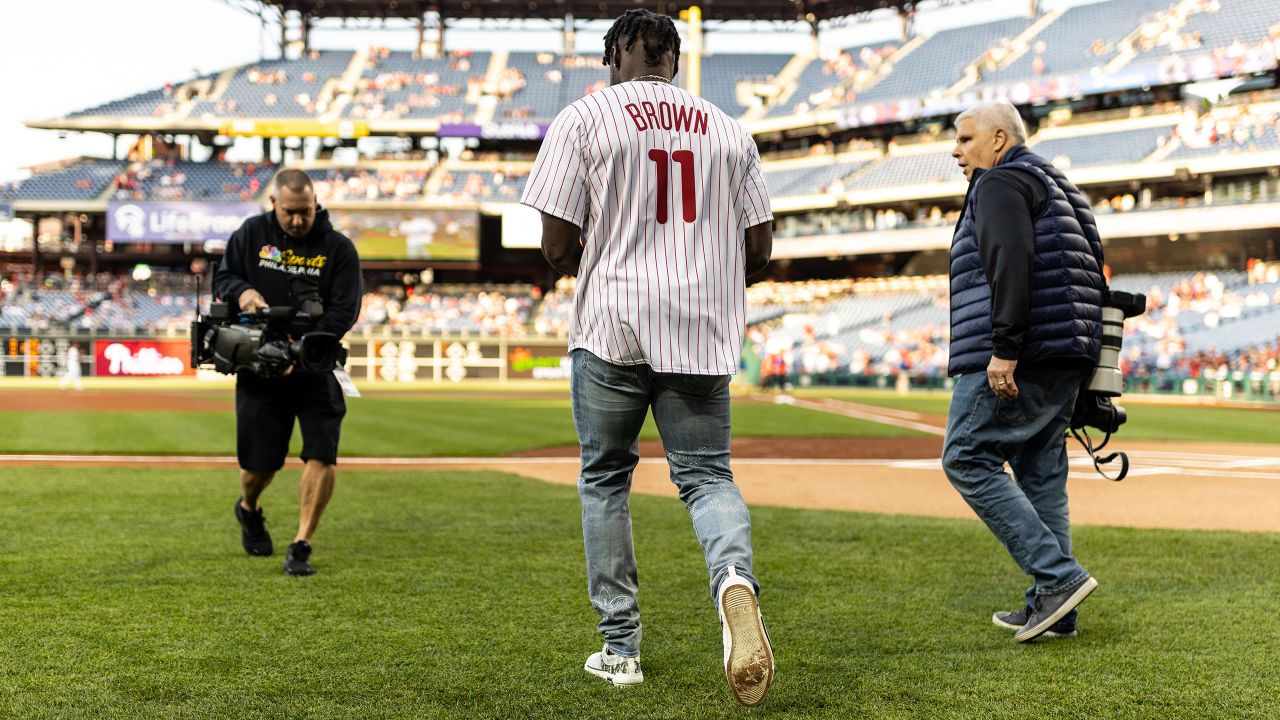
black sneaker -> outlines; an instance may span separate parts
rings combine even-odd
[[[1030,641],[1041,635],[1076,607],[1094,591],[1098,585],[1098,580],[1089,576],[1084,582],[1073,588],[1054,595],[1040,595],[1035,598],[1035,605],[1026,625],[1016,633],[1015,640],[1020,643]]]
[[[998,627],[1010,630],[1019,630],[1026,625],[1028,619],[1032,612],[1031,607],[1025,607],[1020,610],[1014,611],[997,612],[992,615],[992,623]],[[1077,634],[1076,626],[1073,622],[1063,619],[1051,626],[1042,636],[1046,638],[1074,638]]]
[[[311,576],[315,571],[309,560],[313,547],[306,541],[300,540],[294,542],[289,546],[283,566],[285,574],[293,576]]]
[[[244,509],[241,503],[242,498],[235,502],[235,514],[242,531],[242,544],[247,553],[254,556],[269,556],[273,554],[273,543],[265,527],[265,518],[260,507],[255,511],[249,511]]]

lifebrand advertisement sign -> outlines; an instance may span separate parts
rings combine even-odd
[[[107,238],[114,242],[129,243],[134,242],[171,243],[204,242],[208,240],[225,240],[247,219],[262,212],[262,208],[254,203],[155,202],[109,202],[107,209]]]

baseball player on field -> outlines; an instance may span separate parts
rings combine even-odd
[[[771,208],[754,139],[741,126],[710,103],[672,84],[680,54],[680,38],[670,17],[631,9],[606,33],[604,63],[610,69],[611,85],[566,107],[549,128],[521,201],[543,213],[542,252],[554,268],[577,279],[570,333],[572,411],[581,446],[580,494],[589,593],[606,644],[587,659],[584,670],[620,686],[642,683],[637,566],[633,547],[628,497],[638,453],[637,438],[650,408],[663,441],[672,479],[688,509],[707,563],[712,596],[722,623],[725,669],[732,694],[746,706],[764,700],[774,676],[774,659],[757,601],[759,585],[753,572],[750,516],[730,470],[730,378],[737,370],[745,323],[745,278],[766,268],[771,251]]]

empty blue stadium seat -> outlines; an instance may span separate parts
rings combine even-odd
[[[1070,165],[1064,169],[1138,162],[1149,156],[1160,147],[1162,139],[1168,136],[1171,126],[1161,126],[1038,141],[1030,147],[1035,153],[1051,161],[1061,156],[1069,157]]]
[[[75,164],[59,170],[34,175],[21,183],[14,194],[14,200],[25,201],[47,200],[51,201],[72,200],[89,200],[97,198],[111,185],[115,178],[124,168],[124,163],[119,161],[92,160]]]

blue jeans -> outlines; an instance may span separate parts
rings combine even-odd
[[[638,577],[634,553],[628,497],[638,458],[638,437],[650,407],[662,439],[673,482],[689,512],[707,564],[712,597],[731,565],[759,591],[752,570],[751,527],[749,513],[730,471],[730,377],[656,373],[647,365],[620,366],[605,361],[584,349],[572,351],[571,397],[574,420],[581,444],[581,471],[579,482],[589,598],[600,619],[598,627],[612,653],[630,657],[639,656],[641,626],[637,601]]]
[[[1078,391],[1087,383],[1091,373],[1077,370],[1046,371],[1018,368],[1014,373],[1020,396],[1013,401],[1000,401],[988,385],[986,373],[976,372],[959,376],[954,387],[944,445],[943,466],[950,482],[1004,545],[1020,568],[1035,579],[1025,597],[1029,606],[1037,595],[1055,594],[1076,587],[1090,576],[1072,555],[1066,482],[1068,473],[1065,433]],[[1006,461],[1014,473],[1012,479],[1003,467]],[[1075,610],[1063,620],[1075,623]]]

